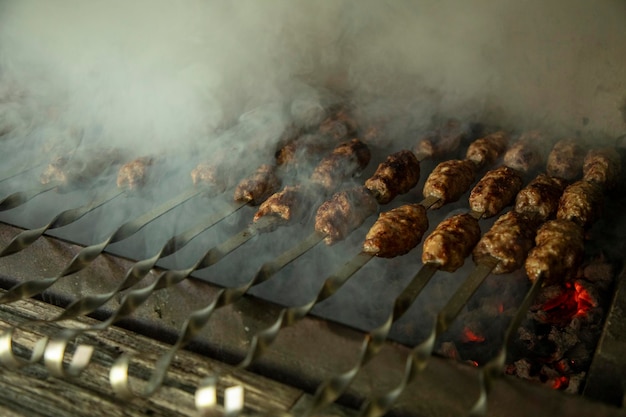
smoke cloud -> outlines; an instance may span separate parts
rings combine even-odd
[[[174,3],[165,1],[104,2],[71,0],[54,1],[0,1],[0,103],[3,123],[45,126],[55,124],[82,129],[92,138],[115,145],[137,147],[140,152],[206,141],[207,146],[235,139],[219,132],[236,123],[242,114],[249,114],[250,129],[258,133],[241,136],[268,145],[301,107],[324,105],[344,94],[363,106],[367,118],[376,112],[410,120],[409,126],[420,128],[435,114],[485,120],[518,129],[547,126],[554,131],[615,134],[623,132],[624,124],[620,111],[626,95],[625,4],[618,0],[591,1],[573,0],[548,2],[536,1],[334,1],[210,2],[195,0]],[[258,135],[259,123],[265,125],[264,134]]]

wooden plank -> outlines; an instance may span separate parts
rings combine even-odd
[[[3,368],[0,372],[0,404],[11,413],[6,415],[27,415],[56,416],[62,415],[119,416],[142,416],[195,415],[194,396],[195,390],[201,380],[210,373],[216,373],[221,376],[218,385],[219,397],[223,388],[234,385],[242,385],[245,389],[245,402],[247,413],[266,412],[272,410],[287,411],[302,395],[301,391],[249,372],[236,369],[225,364],[187,351],[182,351],[177,355],[163,387],[149,399],[138,398],[129,402],[121,402],[113,393],[108,383],[108,370],[121,351],[137,355],[131,368],[131,374],[146,377],[152,368],[156,357],[167,349],[168,345],[122,329],[114,327],[97,335],[84,335],[79,338],[80,342],[96,347],[91,365],[78,377],[70,380],[62,380],[50,376],[42,364],[36,364],[15,372]],[[3,329],[37,318],[48,318],[59,312],[58,308],[38,301],[26,300],[7,306],[0,306],[0,325]],[[47,325],[27,332],[19,331],[14,346],[14,351],[30,347],[43,335],[54,333],[58,326]],[[81,318],[78,323],[85,324],[94,323],[93,319]]]

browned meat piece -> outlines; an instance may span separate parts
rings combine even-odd
[[[337,140],[344,139],[352,135],[356,134],[357,128],[357,123],[347,108],[340,108],[329,117],[322,122],[318,131],[324,135],[328,135]]]
[[[94,181],[98,179],[111,168],[120,163],[121,159],[121,154],[118,150],[110,149],[89,150],[89,155],[79,155],[72,152],[72,156],[66,156],[57,158],[50,164],[46,168],[40,176],[40,183],[44,185],[53,184],[57,184],[62,188],[76,186]]]
[[[315,230],[326,235],[325,243],[331,245],[338,241],[342,240],[351,232],[363,223],[365,219],[376,212],[377,208],[377,204],[375,199],[367,190],[362,187],[356,187],[336,193],[332,197],[332,198],[324,202],[318,209],[315,220]]]
[[[541,173],[517,194],[515,208],[517,212],[535,216],[538,220],[543,221],[547,220],[555,214],[559,205],[559,201],[566,185],[565,180],[556,177],[552,177],[545,174]]]
[[[495,215],[512,202],[522,187],[523,181],[520,175],[517,171],[506,166],[502,166],[494,170],[488,171],[472,190],[469,197],[470,208],[474,211],[483,213],[483,216],[487,218]]]
[[[280,191],[273,194],[261,204],[253,219],[255,222],[265,216],[273,216],[281,219],[287,222],[299,220],[309,203],[308,198],[312,194],[300,186],[286,186]]]
[[[276,167],[268,164],[263,164],[249,177],[242,180],[237,186],[234,193],[234,197],[235,201],[244,202],[253,205],[259,205],[280,188],[281,182],[276,173]]]
[[[357,139],[353,139],[350,141],[341,143],[335,148],[331,154],[322,159],[311,175],[311,182],[320,186],[327,191],[336,190],[341,183],[359,171],[366,167],[370,160],[371,156],[369,149],[364,143]]]
[[[423,247],[422,258],[422,263],[433,263],[437,265],[439,269],[450,272],[453,272],[463,265],[465,259],[470,253],[480,238],[481,232],[478,220],[470,215],[466,213],[452,216],[442,221],[430,235],[425,239]]]
[[[547,160],[547,173],[552,176],[562,178],[569,181],[575,180],[580,175],[585,154],[583,149],[575,139],[566,139],[560,141],[555,144],[550,153]]]
[[[428,158],[438,158],[443,156],[447,153],[457,149],[462,139],[467,135],[467,128],[457,120],[451,119],[445,125],[440,128],[426,134],[417,144],[415,150],[416,155],[421,159]]]
[[[381,213],[378,219],[370,229],[367,234],[363,246],[363,251],[380,257],[391,258],[405,254],[418,245],[421,240],[423,235],[428,228],[428,220],[425,208],[418,204],[408,204],[396,208],[390,211]]]
[[[558,219],[546,222],[539,229],[535,238],[536,246],[529,252],[525,263],[525,267],[528,278],[533,282],[542,274],[547,284],[552,283],[563,282],[575,276],[577,270],[582,260],[584,251],[584,238],[583,229],[575,223],[567,220]]]
[[[276,164],[279,166],[289,165],[298,166],[303,161],[307,164],[311,164],[311,161],[318,160],[321,155],[331,150],[337,143],[321,136],[309,135],[304,135],[286,142],[275,154]]]
[[[438,164],[426,180],[423,190],[423,195],[425,198],[430,197],[435,197],[440,199],[430,207],[434,209],[439,208],[448,203],[456,201],[469,189],[475,178],[475,171],[476,167],[474,163],[468,160],[450,160]]]
[[[148,168],[154,163],[154,159],[150,157],[141,157],[123,165],[118,172],[117,181],[117,186],[120,188],[125,188],[133,190],[145,185],[148,173]]]
[[[386,160],[379,165],[372,177],[365,181],[365,187],[371,191],[380,204],[385,204],[390,202],[398,195],[406,193],[416,185],[419,179],[420,173],[420,166],[419,162],[413,153],[407,150],[403,150],[388,156]]]
[[[204,163],[199,163],[191,172],[191,177],[194,185],[216,185],[221,183],[222,179],[217,171],[219,171],[218,166],[214,164]]]
[[[473,254],[473,260],[478,264],[484,262],[485,258],[492,257],[499,261],[492,272],[497,274],[510,273],[520,268],[523,264],[527,253],[533,246],[537,221],[515,211],[510,211],[499,217],[490,229],[480,240],[474,249]]]
[[[476,140],[469,145],[466,154],[466,159],[470,160],[475,163],[479,170],[484,168],[494,163],[505,151],[510,138],[507,132],[503,131],[498,131]]]
[[[601,186],[595,183],[582,180],[568,186],[562,194],[556,216],[559,219],[572,221],[585,228],[590,226],[599,216],[602,209],[603,201],[603,195]]]
[[[543,158],[541,154],[541,147],[534,136],[530,137],[526,136],[525,138],[521,138],[508,149],[504,156],[504,164],[509,167],[522,172],[528,173],[538,168],[543,162]]]
[[[617,184],[621,171],[621,164],[620,157],[616,150],[611,148],[592,149],[585,155],[583,166],[583,178],[588,181],[597,183],[602,186],[607,190],[612,188]]]

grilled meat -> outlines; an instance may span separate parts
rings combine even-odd
[[[565,180],[541,173],[517,194],[515,208],[517,212],[535,216],[539,221],[545,221],[552,217],[556,213],[561,195],[566,185]]]
[[[562,282],[574,276],[582,260],[584,251],[584,236],[582,227],[575,223],[567,220],[559,219],[546,222],[539,229],[535,238],[536,246],[529,252],[525,263],[525,267],[528,278],[533,282],[542,274],[547,283],[553,283]]]
[[[402,150],[387,157],[387,159],[379,165],[372,177],[365,181],[365,187],[370,190],[380,204],[385,204],[390,202],[398,195],[406,193],[416,185],[419,179],[420,173],[420,166],[419,162],[413,153],[407,150]]]
[[[146,184],[149,167],[153,164],[154,159],[150,157],[141,157],[125,164],[119,169],[117,179],[117,186],[120,188],[126,188],[132,190],[134,190]]]
[[[463,265],[465,259],[470,253],[480,238],[481,232],[478,220],[470,215],[466,213],[456,215],[443,220],[429,236],[425,239],[423,247],[422,258],[423,264],[432,263],[437,265],[439,269],[450,272],[453,272]]]
[[[591,149],[585,156],[583,164],[583,178],[588,181],[596,183],[607,189],[611,189],[617,184],[621,171],[621,164],[620,157],[616,150],[612,148]]]
[[[438,129],[427,134],[416,144],[415,153],[422,158],[438,158],[451,151],[457,149],[462,139],[467,135],[467,131],[466,127],[456,120],[449,120],[445,125]]]
[[[441,207],[445,204],[458,200],[469,188],[475,179],[475,172],[476,166],[472,161],[466,160],[450,160],[438,164],[426,180],[423,190],[424,197],[435,197],[439,199],[431,208],[436,209]]]
[[[573,181],[580,175],[585,153],[581,146],[574,139],[566,139],[560,141],[555,144],[550,153],[547,160],[547,173],[552,176],[564,179],[568,181]]]
[[[193,184],[197,186],[201,185],[205,185],[220,186],[220,188],[225,188],[223,184],[223,178],[220,174],[218,166],[214,164],[204,163],[199,163],[191,172],[191,176]]]
[[[118,150],[108,149],[91,150],[88,156],[74,154],[57,158],[47,166],[40,176],[40,183],[43,185],[53,184],[57,183],[61,189],[88,183],[101,177],[107,170],[120,163],[121,159],[121,154]]]
[[[234,198],[236,201],[248,203],[252,205],[259,205],[280,188],[281,182],[277,175],[275,166],[263,164],[249,177],[242,180],[237,186],[234,193]]]
[[[343,239],[352,231],[362,224],[365,219],[376,212],[377,206],[376,200],[364,187],[355,187],[334,194],[330,199],[325,201],[318,209],[315,220],[315,230],[326,235],[325,243],[331,245]]]
[[[311,175],[311,182],[321,187],[327,191],[331,191],[337,188],[342,182],[367,166],[371,158],[371,154],[368,148],[364,143],[357,139],[353,139],[350,141],[341,143],[335,148],[331,154],[322,159]]]
[[[320,135],[303,135],[285,142],[275,154],[275,158],[277,166],[285,166],[290,165],[297,168],[303,160],[307,164],[311,164],[311,161],[319,159],[321,155],[331,150],[337,144]]]
[[[531,219],[530,217],[515,211],[510,211],[499,217],[490,229],[480,240],[474,249],[473,254],[474,261],[478,264],[483,263],[485,258],[492,257],[499,261],[492,272],[498,274],[513,272],[522,266],[527,253],[532,247],[537,223],[536,219]]]
[[[356,134],[357,128],[358,127],[356,121],[350,113],[348,109],[344,108],[340,108],[329,117],[322,122],[319,129],[320,133],[330,136],[336,140],[340,140]]]
[[[488,171],[472,190],[469,197],[470,208],[474,211],[483,213],[483,217],[491,217],[495,215],[512,202],[516,195],[522,187],[523,181],[519,173],[515,170],[506,166],[503,166],[494,170]]]
[[[603,202],[603,195],[601,186],[593,182],[582,180],[568,186],[562,194],[556,216],[559,219],[572,221],[584,228],[588,227],[599,217]]]
[[[466,159],[470,160],[476,164],[478,170],[482,169],[494,163],[504,152],[510,139],[508,133],[502,131],[498,131],[476,140],[469,145],[466,154]]]
[[[395,208],[390,211],[381,213],[378,219],[370,229],[367,234],[363,246],[363,251],[380,257],[391,258],[405,254],[418,245],[421,240],[423,235],[428,228],[428,219],[426,214],[426,210],[422,205],[416,204],[409,204]]]
[[[537,169],[543,162],[540,148],[535,137],[524,136],[526,137],[520,139],[511,146],[504,155],[504,164],[509,167],[522,172],[527,173]]]
[[[303,186],[286,186],[280,191],[273,194],[262,203],[254,216],[253,221],[258,221],[261,217],[268,216],[273,216],[281,219],[287,222],[299,220],[304,212],[311,194],[310,190],[306,190]]]

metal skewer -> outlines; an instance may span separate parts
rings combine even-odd
[[[78,220],[87,214],[122,195],[125,191],[117,190],[96,201],[84,206],[64,211],[55,216],[50,222],[40,228],[23,231],[13,238],[4,248],[0,250],[0,257],[11,255],[28,247],[33,243],[47,231],[52,229],[64,227]]]
[[[426,340],[412,349],[407,359],[403,379],[395,388],[382,395],[369,400],[361,410],[359,415],[368,417],[381,416],[388,411],[409,384],[426,366],[432,354],[436,339],[441,333],[445,332],[484,280],[498,263],[495,258],[478,265],[439,313],[436,318],[431,332]]]
[[[478,399],[472,408],[469,415],[473,417],[485,416],[487,412],[487,400],[495,379],[501,376],[505,364],[507,353],[507,349],[516,334],[516,332],[529,309],[531,304],[538,294],[544,283],[544,277],[542,273],[533,283],[516,312],[505,333],[501,348],[496,356],[483,366],[479,375],[479,380],[481,391]]]
[[[25,192],[16,192],[5,197],[0,201],[0,211],[4,211],[12,209],[17,207],[27,202],[33,198],[39,195],[49,191],[56,188],[59,184],[46,185],[37,187]]]
[[[85,268],[99,256],[109,244],[121,241],[131,236],[140,230],[148,224],[188,200],[201,193],[201,191],[196,189],[190,189],[150,211],[132,221],[127,222],[123,224],[105,240],[99,243],[83,248],[60,273],[53,277],[27,281],[16,285],[9,290],[0,297],[0,304],[4,304],[20,300],[41,293],[62,278],[66,276],[77,272]]]

